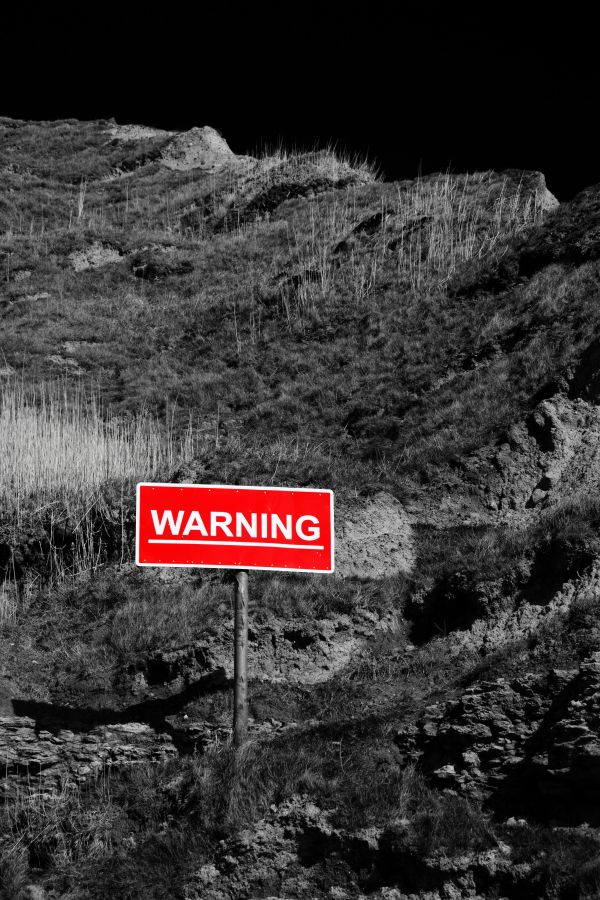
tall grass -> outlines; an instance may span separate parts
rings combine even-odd
[[[176,464],[189,460],[195,453],[196,441],[191,424],[182,435],[176,435],[173,427],[142,411],[130,418],[116,418],[103,409],[99,401],[79,390],[70,395],[65,387],[44,386],[30,390],[14,380],[0,388],[0,526],[19,530],[33,523],[44,523],[52,549],[48,561],[52,574],[65,574],[63,557],[55,546],[53,536],[57,526],[67,521],[76,541],[70,551],[69,571],[93,569],[103,553],[97,539],[98,520],[106,511],[106,492],[112,497],[111,506],[117,505],[122,522],[136,482],[166,477]],[[4,579],[15,578],[15,570],[9,566]]]
[[[18,899],[35,895],[29,893],[26,886],[36,880],[31,868],[46,868],[63,874],[70,868],[108,854],[114,842],[114,836],[124,818],[124,812],[113,803],[110,788],[110,771],[103,770],[85,796],[79,786],[67,780],[56,793],[47,792],[34,783],[23,789],[19,789],[9,803],[8,796],[0,810],[0,897]]]
[[[314,313],[334,290],[358,307],[374,293],[382,272],[388,282],[391,274],[389,267],[395,264],[398,287],[418,294],[442,288],[460,267],[471,260],[503,253],[511,239],[541,220],[545,208],[536,192],[489,172],[470,175],[443,174],[398,185],[396,201],[381,201],[381,224],[368,240],[355,246],[349,241],[350,252],[346,256],[338,251],[341,244],[351,238],[362,217],[368,218],[374,212],[357,209],[356,190],[353,186],[333,198],[325,195],[311,205],[307,227],[291,229],[289,235],[289,255],[296,274],[294,279],[283,284],[281,291],[282,306],[289,324],[302,321],[308,313]]]
[[[342,197],[326,203],[316,203],[311,205],[307,229],[293,229],[288,234],[288,244],[290,257],[298,271],[298,278],[292,292],[286,284],[282,292],[282,300],[288,324],[295,318],[301,320],[307,313],[316,309],[319,303],[326,299],[333,287],[336,273],[331,248],[354,227],[356,220],[356,212],[352,193],[347,191]]]
[[[170,470],[179,460],[190,458],[195,447],[191,428],[179,439],[172,432],[144,410],[131,419],[107,418],[98,400],[79,391],[72,397],[46,386],[30,391],[13,381],[0,389],[0,504],[4,515],[17,516],[33,502],[39,506],[58,501],[70,505],[79,500],[84,501],[108,481],[128,484]]]
[[[365,158],[338,151],[335,147],[307,150],[287,150],[280,147],[276,149],[265,149],[253,157],[240,157],[235,164],[214,173],[188,171],[168,181],[158,193],[153,183],[121,176],[122,188],[119,195],[108,205],[102,192],[84,180],[72,198],[68,214],[68,229],[84,225],[99,234],[134,225],[154,233],[159,232],[173,240],[192,240],[202,242],[212,235],[206,216],[210,215],[220,223],[220,231],[234,234],[248,224],[244,216],[245,208],[279,186],[296,186],[299,190],[313,182],[340,184],[374,182],[378,176],[376,167]],[[23,222],[11,224],[11,233],[23,233]],[[190,219],[189,214],[199,207],[203,211]]]
[[[289,325],[294,321],[302,322],[307,314],[316,312],[334,289],[344,294],[348,301],[358,306],[370,296],[374,288],[387,248],[385,218],[385,210],[382,206],[382,224],[374,244],[368,251],[357,256],[353,250],[343,266],[334,252],[337,246],[348,237],[364,215],[357,207],[356,187],[350,185],[342,194],[340,190],[336,196],[318,199],[311,205],[306,226],[291,228],[288,232],[288,252],[293,267],[294,277],[281,286],[281,300],[284,312]]]
[[[444,174],[428,179],[417,179],[408,190],[398,189],[396,215],[399,238],[396,242],[399,275],[408,277],[412,289],[416,291],[442,285],[449,280],[460,265],[474,258],[482,258],[498,250],[509,239],[541,219],[543,208],[537,193],[524,190],[521,185],[511,191],[505,178],[498,191],[498,182],[493,173],[486,172],[463,176]]]

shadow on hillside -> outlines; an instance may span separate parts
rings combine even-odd
[[[522,759],[512,766],[509,776],[500,781],[489,802],[489,806],[497,816],[521,815],[541,823],[571,827],[587,823],[593,827],[600,825],[600,788],[593,754],[580,754],[578,750],[593,738],[594,731],[593,720],[587,735],[584,726],[572,712],[572,703],[577,710],[583,706],[581,700],[586,678],[585,673],[580,673],[557,693],[533,734],[528,738],[520,752]]]
[[[120,709],[81,707],[74,707],[34,700],[18,699],[11,700],[15,716],[29,717],[35,721],[35,732],[38,736],[43,730],[55,734],[62,730],[67,730],[80,733],[86,733],[100,726],[130,723],[140,723],[149,725],[158,733],[168,733],[179,750],[183,750],[181,736],[166,719],[180,712],[190,703],[202,696],[220,691],[232,684],[232,680],[226,678],[224,672],[216,675],[212,673],[201,678],[178,693],[170,696],[145,700]]]

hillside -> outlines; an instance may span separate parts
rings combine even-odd
[[[176,898],[184,900],[251,898],[591,898],[600,895],[599,741],[600,425],[600,187],[559,205],[538,171],[441,173],[387,183],[367,161],[347,159],[330,149],[240,156],[209,126],[178,133],[105,121],[23,122],[0,118],[0,694],[1,898]],[[336,492],[337,570],[334,576],[251,574],[250,690],[251,738],[241,760],[231,751],[232,585],[220,571],[136,569],[132,561],[136,480],[331,487]]]

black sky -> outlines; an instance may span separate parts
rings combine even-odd
[[[241,4],[224,2],[207,5],[164,4],[156,13],[148,5],[81,4],[72,11],[24,3],[3,22],[0,114],[27,119],[115,117],[118,122],[136,122],[177,130],[207,124],[218,128],[236,152],[251,152],[263,143],[308,146],[329,142],[376,160],[388,178],[413,177],[418,171],[529,168],[545,171],[550,189],[562,200],[600,178],[600,156],[597,137],[599,73],[596,29],[591,8],[567,3],[560,16],[528,3],[468,6],[437,3],[367,3]]]

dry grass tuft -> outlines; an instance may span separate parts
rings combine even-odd
[[[191,423],[183,435],[176,435],[174,429],[143,410],[127,418],[111,417],[96,399],[79,390],[69,394],[65,385],[61,388],[46,385],[30,391],[15,381],[0,388],[0,523],[15,548],[34,535],[45,559],[44,571],[38,573],[41,585],[49,579],[53,583],[94,570],[106,560],[106,542],[120,544],[121,563],[130,557],[127,528],[136,481],[167,479],[174,467],[190,460],[196,452],[197,442]],[[23,606],[24,575],[13,556],[0,572],[0,622],[14,622],[19,608]]]
[[[303,323],[307,316],[314,315],[334,291],[358,308],[371,297],[380,283],[390,278],[389,265],[395,259],[397,286],[420,298],[444,288],[459,268],[470,261],[504,253],[510,241],[527,228],[541,221],[544,209],[541,198],[530,189],[489,172],[466,175],[443,174],[398,185],[396,202],[382,201],[380,212],[372,217],[381,221],[367,240],[354,246],[356,230],[360,231],[364,212],[357,208],[355,183],[348,184],[345,193],[339,191],[334,198],[325,195],[311,204],[308,220],[288,232],[289,254],[295,276],[282,284],[281,299],[288,325]],[[346,245],[347,259],[342,249]]]
[[[0,500],[4,516],[20,522],[21,513],[33,503],[37,509],[59,502],[69,509],[82,509],[106,483],[115,482],[125,486],[169,470],[179,461],[191,458],[194,446],[191,429],[179,440],[156,419],[143,411],[126,420],[106,417],[98,402],[79,391],[72,397],[46,386],[30,391],[13,382],[0,389]]]
[[[475,258],[482,258],[497,251],[520,232],[541,220],[543,208],[537,194],[523,190],[520,184],[516,190],[509,190],[506,178],[499,187],[491,178],[492,172],[461,176],[442,174],[433,178],[415,180],[408,191],[399,189],[397,207],[400,230],[400,239],[397,244],[399,274],[408,277],[412,290],[419,291],[442,286],[447,283],[459,266]]]

